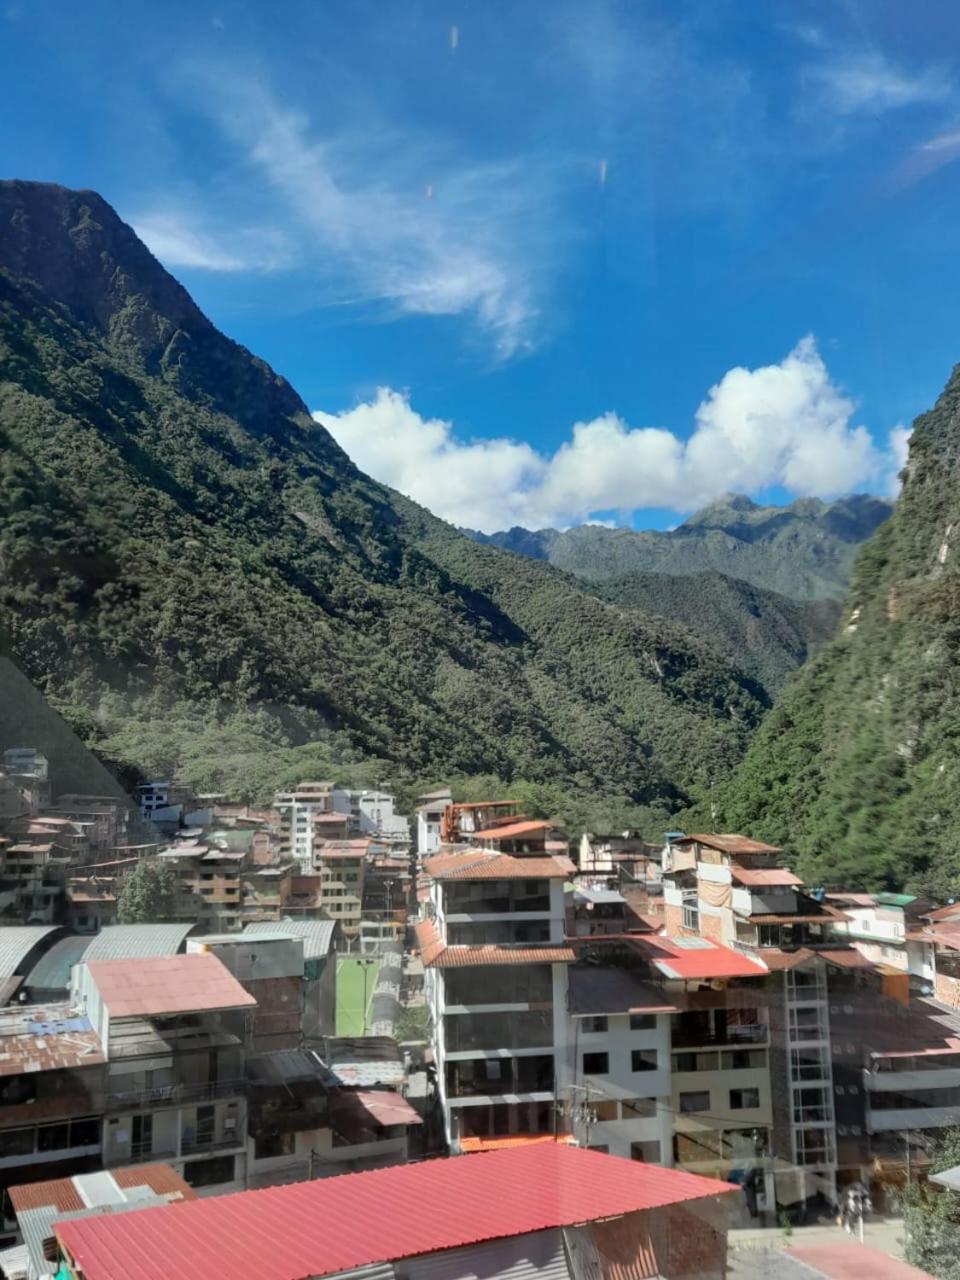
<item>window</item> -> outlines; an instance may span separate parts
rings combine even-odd
[[[641,1141],[631,1143],[630,1154],[631,1159],[647,1163],[660,1163],[660,1147],[658,1141]]]
[[[295,1153],[295,1135],[291,1133],[261,1133],[255,1139],[255,1159],[261,1159],[272,1158]]]
[[[736,1050],[723,1053],[721,1059],[722,1070],[734,1070],[764,1068],[766,1064],[766,1050]]]
[[[234,1181],[234,1155],[188,1162],[184,1165],[183,1178],[193,1188],[211,1186]]]
[[[635,1099],[624,1099],[621,1103],[621,1115],[623,1120],[628,1120],[642,1118],[648,1118],[656,1115],[656,1100],[651,1098],[637,1098]]]
[[[606,1016],[590,1016],[583,1019],[583,1029],[584,1033],[605,1033],[608,1029],[608,1021]]]
[[[589,1075],[605,1075],[609,1072],[608,1053],[583,1053],[582,1066],[583,1073]]]
[[[683,1052],[673,1055],[673,1069],[678,1072],[710,1071],[718,1068],[718,1055],[714,1053]]]
[[[709,1111],[710,1097],[709,1091],[698,1091],[696,1092],[680,1092],[679,1097],[679,1109],[681,1114]]]
[[[656,1029],[656,1016],[651,1014],[635,1013],[631,1013],[629,1025],[631,1031],[652,1030]]]
[[[655,1050],[647,1050],[641,1049],[631,1051],[631,1068],[633,1072],[637,1072],[652,1071],[657,1069],[658,1063],[657,1054]]]
[[[759,1107],[759,1090],[755,1088],[748,1088],[744,1089],[734,1089],[730,1091],[730,1108],[735,1110],[740,1109],[753,1109]]]

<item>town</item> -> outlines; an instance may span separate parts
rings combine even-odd
[[[482,1275],[515,1262],[559,1275],[576,1255],[655,1260],[660,1276],[725,1275],[727,1232],[821,1221],[868,1202],[881,1213],[925,1170],[938,1137],[960,1121],[960,904],[802,884],[780,850],[744,834],[667,832],[660,844],[632,832],[575,834],[521,812],[509,797],[463,804],[445,787],[420,796],[408,817],[389,793],[305,780],[260,809],[158,780],[139,786],[134,800],[60,793],[42,751],[26,745],[3,751],[0,778],[0,1172],[3,1184],[0,1262],[5,1277],[202,1275],[211,1249],[222,1263],[264,1246],[263,1212],[276,1217],[278,1278],[321,1275],[407,1260],[397,1275],[427,1275],[427,1258],[452,1249]],[[468,1224],[449,1230],[457,1200],[481,1201],[490,1185],[523,1187],[522,1205],[494,1193]],[[342,1234],[297,1244],[302,1216],[348,1215]],[[403,1223],[410,1195],[439,1206],[422,1227]],[[196,1254],[191,1264],[167,1229],[172,1203]],[[571,1189],[539,1209],[526,1192],[560,1179]],[[132,1269],[143,1250],[154,1254],[154,1269]],[[378,1224],[356,1234],[356,1214]]]

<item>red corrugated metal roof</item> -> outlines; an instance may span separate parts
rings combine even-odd
[[[667,977],[689,980],[705,980],[744,976],[761,976],[768,971],[763,963],[733,949],[698,938],[673,939],[663,936],[641,935],[636,936],[633,945],[647,954],[654,966]]]
[[[297,1280],[506,1237],[613,1217],[735,1191],[731,1184],[561,1144],[545,1144],[437,1160],[204,1199],[187,1204],[57,1223],[57,1236],[87,1280],[208,1280],[212,1274],[250,1275],[253,1259],[258,1280]]]
[[[89,961],[87,967],[112,1018],[132,1016],[155,1016],[185,1012],[198,1012],[254,1006],[256,1002],[213,954],[197,953],[126,960]]]
[[[749,886],[800,886],[804,882],[788,869],[778,868],[746,868],[734,866],[731,870],[732,879],[739,884]]]

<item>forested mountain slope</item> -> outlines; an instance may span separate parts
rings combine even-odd
[[[770,694],[780,689],[791,673],[833,635],[842,610],[841,602],[831,599],[797,601],[717,572],[684,575],[674,574],[634,573],[593,583],[590,588],[602,599],[639,610],[647,616],[667,618],[703,639],[736,665],[754,675]]]
[[[0,182],[0,626],[9,632],[14,660],[88,742],[127,771],[172,772],[198,785],[263,797],[277,784],[329,768],[385,781],[481,773],[554,784],[564,793],[667,811],[737,760],[765,705],[757,684],[678,628],[602,602],[551,566],[478,545],[357,471],[283,378],[215,329],[100,196],[40,184]]]
[[[803,875],[853,886],[924,889],[954,896],[960,884],[960,369],[956,369],[933,410],[916,420],[902,492],[892,516],[865,546],[858,558],[839,636],[798,673],[763,726],[733,780],[719,794],[720,819],[725,829],[742,829],[798,852]]]
[[[842,599],[858,547],[890,515],[890,502],[867,495],[854,495],[828,504],[818,499],[799,499],[786,507],[760,506],[744,495],[730,495],[696,513],[673,531],[613,529],[588,524],[563,531],[514,529],[490,535],[469,532],[475,540],[548,562],[586,579],[608,579],[632,573],[694,574],[712,570],[795,599]]]

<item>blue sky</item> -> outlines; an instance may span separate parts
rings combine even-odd
[[[95,188],[117,207],[218,324],[285,374],[363,467],[458,523],[482,528],[601,520],[663,526],[730,488],[782,500],[793,494],[892,489],[908,423],[934,400],[960,350],[960,16],[951,2],[790,3],[497,0],[252,3],[85,4],[0,0],[0,100],[5,174]]]

